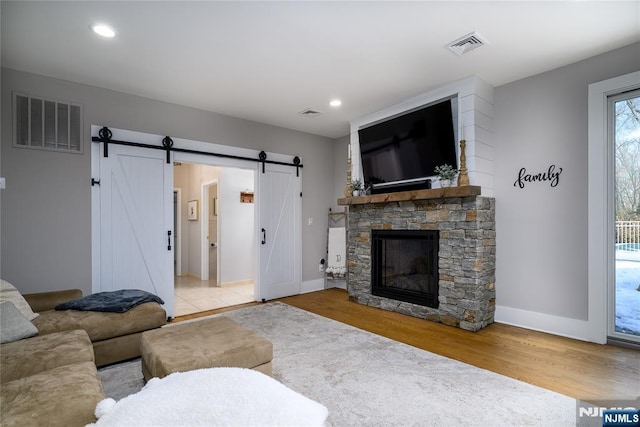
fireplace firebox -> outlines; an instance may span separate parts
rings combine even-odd
[[[434,308],[439,308],[438,287],[439,277],[438,264],[439,230],[372,230],[371,241],[371,291],[373,295],[411,303]]]

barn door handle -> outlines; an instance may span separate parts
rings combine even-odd
[[[168,245],[167,250],[171,251],[171,237],[172,233],[171,230],[168,230]]]
[[[264,244],[262,245],[266,244],[266,231],[263,227],[262,230],[263,236],[262,241],[261,243]]]

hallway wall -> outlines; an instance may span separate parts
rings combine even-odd
[[[189,200],[197,200],[200,207],[202,203],[201,191],[202,183],[220,178],[220,168],[212,166],[183,163],[179,166],[174,166],[174,188],[182,188],[181,212],[182,221],[181,225],[182,231],[182,236],[180,236],[182,249],[182,273],[201,278],[201,221],[209,218],[203,218],[200,214],[197,221],[189,221],[187,218],[187,205]]]
[[[182,163],[181,166],[174,166],[174,188],[182,188],[181,210],[182,214],[182,234],[181,238],[183,275],[187,274],[201,279],[202,245],[202,221],[209,221],[215,225],[215,221],[210,221],[209,214],[204,215],[200,213],[197,221],[188,221],[187,216],[187,203],[191,200],[197,200],[201,211],[203,205],[202,194],[202,184],[218,179],[218,214],[217,219],[220,223],[220,234],[216,240],[215,230],[210,230],[211,241],[217,241],[220,261],[219,269],[221,274],[220,281],[221,285],[253,280],[254,218],[254,203],[240,203],[240,191],[254,191],[254,171],[197,164]],[[210,272],[210,279],[215,279],[215,273]]]

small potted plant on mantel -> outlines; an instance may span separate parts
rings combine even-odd
[[[439,181],[442,188],[449,187],[451,186],[452,182],[456,175],[458,171],[449,164],[443,164],[435,167],[434,171],[438,176]]]
[[[363,190],[363,185],[359,178],[351,181],[350,186],[352,196],[359,196],[361,191]]]

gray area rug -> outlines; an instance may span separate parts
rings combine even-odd
[[[325,405],[329,410],[328,425],[337,426],[576,426],[576,400],[572,398],[400,343],[284,304],[275,302],[228,312],[215,316],[226,316],[272,341],[274,346],[273,377],[292,389]],[[117,400],[140,389],[143,385],[139,360],[101,369],[100,373],[107,396]]]

